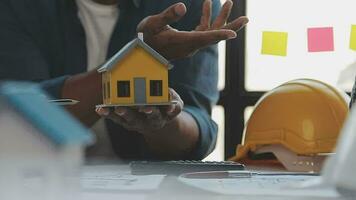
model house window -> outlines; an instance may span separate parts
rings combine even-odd
[[[107,97],[110,98],[110,82],[107,82]]]
[[[162,80],[151,80],[150,83],[150,96],[162,96]]]
[[[117,90],[118,97],[130,97],[130,81],[117,81],[117,86],[118,92]]]

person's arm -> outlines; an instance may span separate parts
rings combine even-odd
[[[170,73],[175,75],[170,76],[170,86],[176,90],[184,101],[184,105],[182,114],[177,117],[185,115],[181,122],[182,127],[188,126],[195,126],[194,130],[181,128],[167,127],[163,130],[158,132],[160,134],[151,134],[157,137],[149,138],[151,135],[145,136],[147,143],[154,153],[160,157],[166,158],[172,155],[177,155],[178,151],[181,155],[174,157],[177,159],[190,159],[197,160],[202,159],[208,155],[215,147],[218,127],[211,117],[212,106],[217,102],[219,92],[217,88],[218,70],[218,63],[217,46],[216,45],[203,49],[191,58],[180,60],[174,63],[175,67]],[[171,133],[177,137],[170,137]],[[196,138],[191,138],[193,136]]]
[[[96,71],[70,76],[59,77],[52,79],[50,71],[51,67],[44,56],[45,52],[41,51],[35,36],[31,31],[27,24],[20,20],[9,1],[4,0],[0,2],[0,24],[1,28],[0,35],[0,79],[9,79],[39,81],[43,81],[43,87],[56,98],[72,98],[80,101],[80,103],[70,108],[71,112],[84,123],[90,125],[99,117],[93,112],[95,105],[101,103],[101,83],[100,76]],[[180,4],[176,4],[160,14],[147,18],[140,26],[146,34],[145,38],[151,38],[150,43],[164,55],[172,59],[180,58],[183,55],[190,55],[199,49],[207,45],[215,43],[220,40],[229,39],[235,30],[243,26],[246,21],[244,18],[240,18],[231,23],[226,26],[220,27],[216,30],[182,31],[171,29],[166,23],[179,20],[186,11],[184,5]],[[188,146],[192,147],[195,143],[196,134],[192,134],[191,137],[186,137],[186,145],[179,144],[179,146],[171,146],[174,148]],[[173,121],[178,120],[184,123],[192,119],[183,120],[181,117],[173,118],[181,114],[176,112],[180,108],[176,106],[173,112],[175,114],[167,118]],[[177,132],[184,136],[184,130],[196,130],[194,126]],[[161,32],[157,32],[157,24],[163,24]],[[178,123],[171,123],[172,127],[185,127]],[[186,42],[194,44],[185,49]],[[192,133],[197,133],[194,131],[186,131]],[[169,49],[175,49],[178,51],[172,51]],[[157,121],[153,119],[151,122]]]
[[[81,101],[78,105],[68,107],[73,114],[84,123],[89,125],[99,118],[95,112],[94,107],[101,102],[101,77],[94,69],[94,71],[73,76],[64,76],[53,78],[51,76],[51,67],[48,63],[39,43],[36,39],[35,31],[32,27],[28,27],[24,17],[9,1],[5,0],[0,2],[0,25],[1,29],[0,34],[0,80],[13,80],[37,82],[55,99],[62,98],[72,98]]]
[[[67,78],[63,85],[61,94],[61,98],[68,98],[77,100],[81,103],[71,106],[68,106],[67,109],[83,123],[89,126],[93,125],[99,118],[95,111],[95,105],[101,104],[102,100],[101,75],[96,70],[92,70],[92,71],[80,74]]]
[[[150,147],[157,155],[168,157],[170,152],[173,155],[177,155],[177,151],[181,153],[177,159],[190,159],[197,160],[202,159],[208,155],[215,147],[217,135],[217,126],[211,118],[212,107],[216,102],[218,98],[217,82],[218,66],[217,45],[212,45],[198,51],[193,57],[178,60],[173,63],[175,67],[170,73],[171,75],[170,86],[175,89],[184,101],[185,105],[181,114],[177,120],[180,120],[181,127],[191,127],[192,129],[184,128],[168,127],[159,134],[151,134],[156,137],[149,138],[150,135],[146,136],[146,140]],[[181,29],[180,26],[184,29],[190,30],[195,29],[196,31],[217,29],[224,26],[226,20],[230,13],[232,2],[228,2],[223,6],[219,16],[220,5],[220,1],[205,1],[202,9],[199,10],[202,1],[192,1],[190,7],[191,12],[174,28]],[[170,138],[169,135],[173,129],[176,137]],[[196,29],[193,24],[199,24]],[[172,150],[176,147],[176,151]]]
[[[144,134],[145,139],[151,151],[155,152],[155,155],[163,159],[181,159],[189,157],[188,155],[193,151],[199,140],[199,129],[198,125],[192,115],[184,111],[176,117],[171,121],[166,124],[162,129],[148,133]]]

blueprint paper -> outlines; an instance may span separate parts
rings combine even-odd
[[[335,190],[331,189],[302,189],[297,188],[298,185],[303,182],[315,178],[310,176],[255,176],[251,178],[223,179],[191,179],[180,177],[179,180],[186,184],[200,189],[209,191],[221,194],[230,195],[262,195],[285,196],[302,196],[325,197],[339,197],[339,194]]]
[[[166,175],[150,175],[140,176],[132,175],[128,172],[121,171],[116,167],[117,168],[113,167],[104,169],[102,168],[94,168],[85,170],[81,177],[81,185],[82,189],[87,191],[94,190],[122,190],[126,191],[141,190],[153,190],[158,189],[165,176]]]

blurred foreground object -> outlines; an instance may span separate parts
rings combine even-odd
[[[342,130],[342,134],[338,140],[337,147],[334,154],[328,159],[323,168],[321,178],[311,181],[304,183],[304,186],[309,187],[334,187],[341,193],[345,195],[353,197],[352,199],[356,199],[356,174],[355,170],[356,166],[356,160],[354,159],[356,150],[356,106],[351,111],[351,112]]]
[[[0,127],[1,131],[0,138],[0,199],[20,199],[53,200],[62,200],[75,199],[80,190],[79,179],[79,174],[83,156],[83,147],[94,142],[91,133],[78,122],[73,117],[60,107],[51,103],[41,89],[35,85],[24,83],[8,82],[0,85]]]
[[[338,192],[344,196],[349,197],[349,199],[356,199],[356,174],[355,170],[356,166],[356,160],[354,159],[356,150],[356,107],[353,107],[341,132],[340,138],[339,138],[335,152],[332,156],[328,158],[323,167],[322,172],[321,171],[322,176],[311,180],[306,181],[299,185],[299,189],[304,188],[311,189],[315,190],[319,188],[335,188]]]
[[[243,138],[243,144],[237,147],[236,154],[231,160],[238,161],[244,163],[252,160],[251,157],[260,157],[257,155],[272,153],[275,159],[269,159],[276,161],[289,171],[310,171],[319,172],[326,156],[333,152],[341,129],[348,113],[348,106],[349,98],[347,94],[331,86],[319,81],[310,79],[298,79],[283,84],[267,93],[258,101],[252,114],[245,127]]]

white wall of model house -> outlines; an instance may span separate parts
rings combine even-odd
[[[0,199],[14,199],[59,200],[74,199],[79,190],[79,170],[82,160],[82,146],[78,145],[66,146],[60,146],[53,143],[49,138],[45,136],[22,116],[4,102],[0,102],[0,195]],[[67,128],[63,125],[63,132]]]

